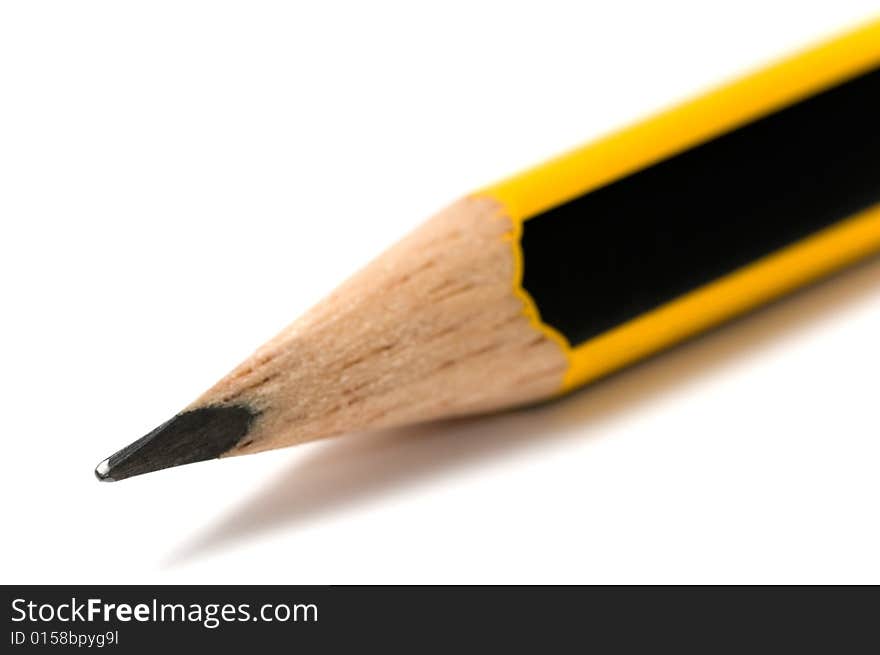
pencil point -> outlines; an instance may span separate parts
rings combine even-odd
[[[244,405],[229,406],[209,406],[181,413],[123,449],[101,462],[95,469],[95,476],[102,481],[116,481],[166,468],[188,464],[218,457],[232,448],[247,434],[258,413]]]
[[[111,482],[115,481],[109,474],[110,468],[109,464],[110,458],[107,458],[98,464],[94,472],[97,479],[104,482]]]

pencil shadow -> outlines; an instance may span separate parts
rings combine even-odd
[[[873,259],[756,312],[561,399],[530,408],[477,418],[446,421],[427,425],[349,436],[312,445],[313,451],[217,521],[188,539],[163,562],[168,568],[265,534],[295,527],[315,518],[376,500],[438,476],[481,464],[484,459],[519,455],[528,449],[564,439],[589,439],[601,434],[603,424],[638,404],[657,400],[681,384],[705,375],[837,311],[880,292],[880,259]]]

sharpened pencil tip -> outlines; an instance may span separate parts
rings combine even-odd
[[[116,481],[109,475],[110,469],[109,463],[110,459],[109,457],[98,464],[94,472],[97,479],[101,481],[107,482],[111,482]]]
[[[180,413],[138,440],[102,461],[95,469],[95,476],[102,481],[115,481],[163,469],[215,458],[229,451],[248,433],[258,413],[245,405],[209,406]]]

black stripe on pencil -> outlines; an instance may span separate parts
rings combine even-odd
[[[542,319],[563,333],[575,346],[651,309],[880,202],[880,70],[875,70],[550,210],[525,222],[522,241],[525,262],[523,284],[540,308]],[[588,298],[590,302],[572,302],[577,298]]]

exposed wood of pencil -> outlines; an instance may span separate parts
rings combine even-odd
[[[465,199],[436,216],[365,269],[262,348],[195,402],[194,406],[244,402],[264,413],[250,434],[228,454],[240,454],[281,447],[355,429],[383,427],[490,410],[539,399],[557,392],[567,363],[557,345],[530,326],[521,300],[514,295],[512,246],[503,236],[513,228],[491,199]]]
[[[101,466],[117,470],[98,477],[114,479],[210,457],[251,453],[287,446],[351,431],[379,428],[488,411],[540,400],[558,392],[568,362],[559,346],[531,325],[523,300],[514,293],[515,261],[511,241],[513,225],[493,199],[467,197],[432,218],[257,351],[185,410],[190,412],[219,407],[246,407],[255,417],[233,436],[235,443],[218,453],[207,444],[193,443],[196,454],[180,451],[168,462],[166,453],[142,448]],[[170,447],[182,449],[191,435],[177,435]],[[212,428],[199,425],[200,439],[213,440]],[[217,423],[230,423],[224,415]]]

